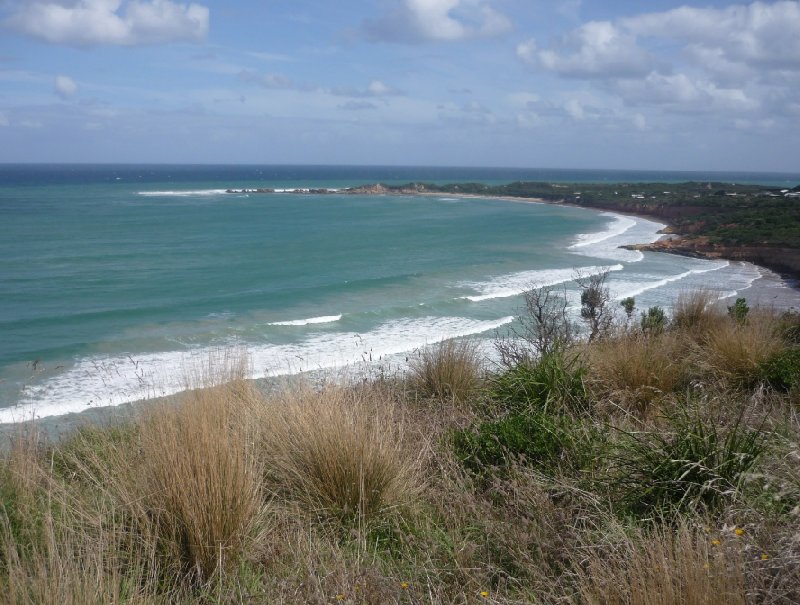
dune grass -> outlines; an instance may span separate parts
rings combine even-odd
[[[480,384],[483,373],[481,360],[476,341],[467,339],[448,339],[434,345],[422,348],[410,361],[410,381],[413,389],[422,396],[460,403],[466,402],[474,395]]]
[[[85,427],[51,444],[31,430],[21,431],[0,461],[0,604],[156,603],[575,603],[800,603],[800,548],[795,537],[800,510],[797,444],[800,440],[792,317],[752,308],[743,320],[733,318],[702,296],[686,296],[661,332],[623,325],[589,344],[566,345],[552,358],[528,357],[526,363],[485,376],[473,347],[456,343],[434,347],[409,376],[343,386],[291,382],[266,394],[241,378],[242,361],[202,372],[192,381],[210,383],[112,424]]]

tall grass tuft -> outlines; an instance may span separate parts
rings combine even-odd
[[[707,335],[702,344],[704,361],[714,374],[738,386],[750,386],[757,382],[762,376],[761,366],[782,352],[786,346],[777,331],[775,318],[768,311],[750,312],[745,322],[729,320],[721,324],[712,332]]]
[[[209,580],[215,573],[229,570],[256,551],[265,525],[263,473],[250,429],[242,424],[237,416],[237,394],[235,385],[198,391],[179,407],[165,407],[149,416],[141,427],[142,468],[140,477],[143,502],[153,515],[159,539],[163,546],[201,580]]]
[[[610,556],[605,552],[590,552],[580,574],[579,587],[580,602],[589,605],[621,605],[625,604],[668,605],[743,605],[748,602],[743,565],[736,553],[721,546],[712,545],[709,536],[682,523],[678,528],[640,532],[614,555]]]
[[[688,371],[681,340],[674,334],[668,332],[652,335],[630,332],[593,344],[587,351],[588,381],[591,389],[599,399],[613,401],[627,410],[642,416],[648,415],[659,398],[680,388],[687,381]]]
[[[480,383],[482,375],[482,366],[476,341],[467,339],[458,340],[450,339],[422,349],[410,363],[410,377],[412,386],[416,391],[424,396],[461,403],[466,401],[474,394]]]
[[[718,299],[710,290],[699,289],[680,292],[673,306],[673,313],[672,324],[676,329],[688,332],[694,335],[706,334],[717,328],[727,317],[714,304]]]
[[[401,412],[384,390],[375,388],[348,389],[331,387],[320,391],[299,387],[263,409],[261,418],[263,453],[269,485],[285,500],[308,513],[332,516],[351,521],[367,521],[407,502],[418,493],[418,458],[425,445],[416,442],[414,452],[405,437],[405,422]]]

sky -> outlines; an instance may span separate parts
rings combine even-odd
[[[0,162],[224,163],[479,166],[800,172],[800,2],[793,1],[743,3],[593,0],[200,0],[190,3],[168,0],[0,0]]]

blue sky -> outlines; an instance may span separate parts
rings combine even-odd
[[[495,0],[242,0],[237,2],[148,0],[0,0],[0,162],[80,162],[377,164],[715,170],[797,171],[800,148],[800,4],[796,1],[737,3],[716,1],[685,4],[666,2]]]

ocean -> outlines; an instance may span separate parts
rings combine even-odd
[[[412,181],[505,183],[518,180],[561,182],[679,182],[688,180],[797,185],[800,175],[452,168],[232,166],[3,165],[0,170],[0,423],[75,413],[171,394],[191,386],[191,376],[228,351],[245,352],[251,377],[260,378],[385,363],[399,365],[418,348],[452,337],[471,336],[487,341],[513,324],[524,290],[532,284],[564,284],[577,313],[575,274],[610,270],[610,288],[615,299],[634,295],[640,310],[656,304],[668,307],[681,290],[711,288],[722,301],[738,296],[784,307],[800,306],[800,296],[775,274],[750,264],[623,250],[620,245],[656,241],[661,224],[649,220],[571,207],[444,196],[365,196],[295,194],[296,188],[341,188],[376,182],[398,184]],[[227,189],[261,188],[285,189],[276,194],[226,193]]]

